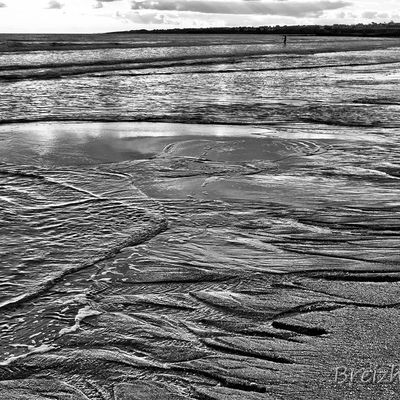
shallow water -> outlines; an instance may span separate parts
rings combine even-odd
[[[50,391],[94,399],[129,398],[124,385],[151,380],[150,392],[170,390],[183,398],[204,398],[208,387],[258,393],[270,385],[289,384],[278,374],[298,374],[297,366],[311,363],[300,346],[324,330],[310,322],[307,329],[279,324],[284,314],[298,318],[314,309],[327,311],[350,304],[355,309],[395,298],[399,287],[376,282],[397,282],[399,270],[400,127],[400,42],[394,39],[292,38],[284,49],[276,37],[234,36],[224,37],[71,37],[65,38],[69,51],[50,44],[63,38],[45,37],[29,38],[32,51],[25,51],[27,38],[19,37],[20,45],[14,49],[3,36],[7,49],[1,54],[0,141],[0,349],[0,393],[5,399],[14,390],[32,395],[44,385],[43,376],[58,380]],[[343,282],[339,289],[332,283],[325,288],[326,280]],[[330,342],[319,353],[329,355]],[[239,373],[236,365],[250,365]],[[326,322],[333,314],[320,317]]]

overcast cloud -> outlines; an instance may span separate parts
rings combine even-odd
[[[64,6],[65,5],[56,0],[50,0],[46,8],[49,9],[62,9]]]
[[[0,0],[0,32],[103,32],[119,30],[184,27],[221,26],[242,26],[316,24],[388,22],[392,20],[400,20],[400,11],[399,0]]]
[[[138,1],[134,0],[132,3],[132,9],[140,10],[141,9],[150,9],[162,11],[180,11],[219,14],[270,15],[277,15],[298,17],[313,16],[321,16],[325,10],[336,10],[351,5],[351,2],[341,1],[331,1],[327,0],[302,2],[296,1],[283,1],[277,2],[254,0],[249,0],[245,1],[241,0],[178,0],[150,0]]]

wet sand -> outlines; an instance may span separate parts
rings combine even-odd
[[[15,275],[13,296],[1,299],[0,308],[6,317],[2,365],[0,369],[0,397],[6,399],[129,399],[389,399],[397,397],[398,379],[394,373],[398,370],[400,319],[398,301],[400,290],[399,191],[399,140],[391,128],[364,129],[361,136],[357,128],[320,126],[280,125],[269,127],[135,123],[105,124],[50,124],[5,125],[0,128],[2,200],[18,204],[18,214],[7,214],[7,226],[15,227],[23,219],[30,243],[13,251],[37,273],[25,276]],[[362,372],[379,367],[389,372],[383,384],[361,379]],[[67,246],[79,247],[83,263]],[[4,259],[9,266],[16,262],[11,252]],[[19,283],[30,291],[21,298]],[[350,383],[351,367],[360,371]],[[32,199],[32,195],[39,206],[32,210]],[[43,238],[57,245],[43,245]]]
[[[189,35],[67,36],[52,35],[0,36],[0,321],[0,399],[13,400],[249,399],[394,399],[398,397],[399,282],[400,150],[399,39],[330,38],[293,36],[284,48],[280,37],[261,35]]]

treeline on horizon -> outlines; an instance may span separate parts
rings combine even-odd
[[[239,27],[219,27],[197,28],[185,28],[157,29],[149,30],[145,29],[115,32],[110,33],[126,34],[135,33],[152,33],[175,34],[275,34],[288,35],[292,34],[303,35],[334,36],[361,36],[400,37],[400,23],[391,22],[389,23],[373,23],[367,24],[362,24],[348,25],[344,24],[326,25],[313,25],[279,26]]]

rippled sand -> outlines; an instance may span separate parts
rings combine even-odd
[[[338,389],[333,380],[334,369],[349,360],[357,363],[393,360],[397,314],[399,245],[398,234],[399,196],[398,139],[391,129],[367,132],[362,137],[352,128],[321,128],[316,135],[307,129],[283,127],[267,128],[138,123],[111,124],[46,124],[5,126],[0,130],[3,162],[1,166],[3,237],[1,310],[3,314],[2,355],[0,393],[7,398],[61,393],[74,399],[129,398],[199,398],[276,398],[293,395],[301,387],[307,399],[312,391],[320,393],[321,398],[338,398]],[[381,335],[372,333],[379,325]]]
[[[224,72],[185,66],[185,73],[170,66],[169,78],[152,73],[138,78],[114,72],[110,75],[67,75],[56,81],[24,76],[4,83],[4,100],[0,100],[0,302],[0,398],[9,400],[88,399],[92,400],[169,399],[392,399],[398,395],[400,260],[400,166],[398,49],[392,43],[382,50],[292,55],[240,60],[240,65],[220,65]],[[361,381],[363,370],[377,366],[388,373],[385,380]],[[292,70],[271,70],[270,62],[289,62]],[[331,58],[340,66],[317,69]],[[244,67],[259,63],[259,71],[245,72]],[[160,122],[138,122],[143,116]],[[349,381],[351,368],[359,372]],[[114,122],[83,122],[96,119]],[[31,123],[16,123],[26,118]]]

